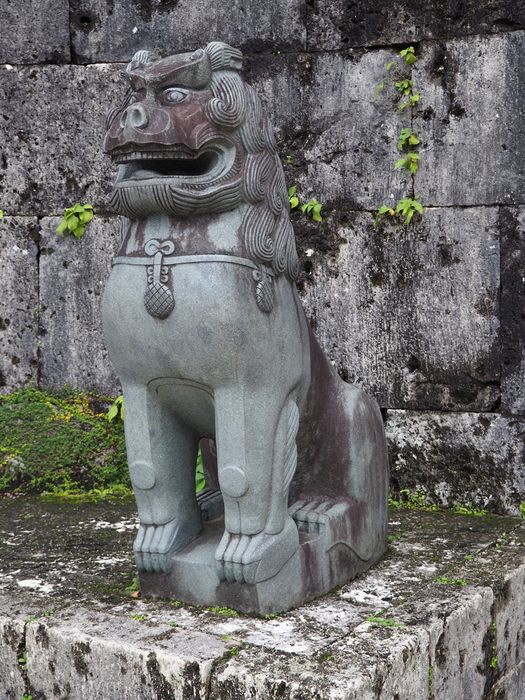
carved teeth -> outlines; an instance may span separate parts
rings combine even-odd
[[[138,152],[134,152],[125,154],[116,154],[112,157],[119,163],[125,163],[133,161],[138,161],[160,159],[165,160],[169,159],[178,160],[195,160],[204,153],[199,151],[191,154],[186,152],[180,151]]]

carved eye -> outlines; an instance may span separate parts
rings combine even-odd
[[[176,103],[180,102],[185,99],[188,93],[184,90],[177,88],[169,88],[164,91],[163,96],[166,101],[170,103]]]

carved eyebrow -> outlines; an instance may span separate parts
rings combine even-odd
[[[158,89],[173,87],[177,87],[195,89],[201,89],[207,86],[201,81],[196,81],[192,75],[186,70],[182,69],[167,71],[161,75],[156,75],[133,72],[127,73],[127,77],[133,90],[137,91],[151,86]]]

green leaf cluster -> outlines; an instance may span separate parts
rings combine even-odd
[[[423,205],[419,202],[419,195],[415,195],[415,198],[408,197],[400,199],[396,205],[396,214],[403,218],[403,223],[406,225],[410,224],[415,212],[422,216],[424,211]]]
[[[395,82],[395,86],[396,90],[404,95],[410,95],[412,91],[413,87],[413,83],[412,79],[405,78]]]
[[[301,211],[311,216],[312,220],[319,223],[323,221],[321,214],[322,205],[318,201],[316,198],[312,198],[306,203],[301,206]]]
[[[396,170],[401,169],[405,169],[414,175],[417,171],[419,166],[420,154],[414,151],[406,153],[403,157],[397,160],[394,166]]]
[[[424,212],[424,208],[420,201],[419,202],[420,196],[416,194],[414,198],[406,197],[399,200],[394,206],[382,205],[376,212],[374,220],[374,228],[378,227],[382,219],[387,215],[393,219],[399,219],[406,225],[410,224],[413,218],[416,213],[422,216]]]
[[[418,146],[421,142],[417,135],[413,132],[411,128],[402,129],[398,138],[397,145],[398,150],[403,151],[405,148],[410,147]]]
[[[203,464],[203,460],[202,453],[201,449],[199,449],[197,457],[195,476],[196,482],[196,493],[200,493],[204,489],[206,484],[205,479]]]
[[[453,585],[462,587],[466,587],[468,585],[468,581],[463,578],[450,578],[446,576],[440,576],[435,579],[435,583],[443,585]]]
[[[56,229],[57,235],[62,235],[67,231],[72,234],[75,238],[80,239],[84,235],[86,226],[93,218],[94,214],[92,205],[76,203],[74,206],[64,209],[64,215]]]
[[[322,206],[315,197],[310,199],[309,201],[301,205],[300,200],[297,194],[297,186],[291,186],[288,190],[288,197],[291,211],[300,206],[300,211],[305,214],[311,216],[312,220],[318,223],[322,222],[323,218],[321,214]]]
[[[405,625],[396,621],[395,619],[391,618],[387,618],[377,615],[373,616],[368,616],[365,621],[379,626],[393,628],[403,628]]]
[[[404,58],[407,65],[411,65],[416,62],[417,58],[415,54],[415,50],[413,46],[409,46],[399,52],[400,56]]]
[[[419,195],[414,194],[415,176],[418,171],[421,156],[418,150],[422,140],[410,127],[406,127],[401,130],[397,140],[397,149],[402,152],[402,156],[396,160],[394,166],[395,170],[406,170],[412,177],[411,193],[400,199],[393,205],[381,205],[375,213],[373,225],[376,229],[385,217],[401,221],[406,225],[410,224],[415,214],[423,215],[424,211]],[[414,82],[411,76],[403,73],[399,66],[400,58],[404,59],[403,67],[410,66],[417,61],[414,46],[409,46],[399,52],[399,58],[386,63],[387,74],[391,71],[396,75],[392,79],[395,88],[402,96],[396,108],[401,112],[408,108],[413,109],[419,102],[422,94],[414,89]]]

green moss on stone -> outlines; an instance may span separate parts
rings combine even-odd
[[[111,399],[87,393],[68,390],[57,392],[44,392],[31,387],[0,397],[0,493],[31,494],[49,494],[70,500],[83,499],[87,495],[94,499],[128,494],[130,486],[126,460],[123,427],[121,421],[109,423],[106,418],[107,406]]]

